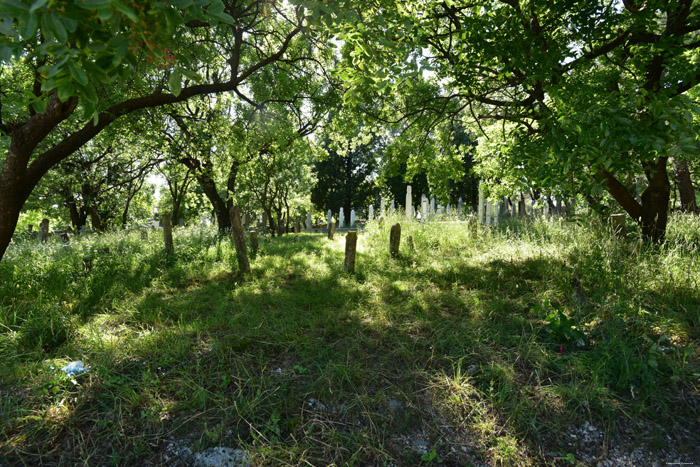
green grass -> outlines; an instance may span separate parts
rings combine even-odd
[[[542,452],[568,452],[563,434],[569,427],[588,421],[613,435],[620,421],[656,420],[670,431],[675,424],[693,426],[699,418],[700,222],[692,217],[674,217],[664,247],[647,248],[634,237],[623,242],[584,218],[580,223],[556,221],[504,222],[471,234],[465,223],[406,224],[401,218],[371,223],[359,237],[356,274],[343,272],[344,235],[303,234],[262,240],[260,253],[251,262],[253,274],[243,277],[231,271],[236,264],[229,239],[212,231],[175,230],[176,254],[169,256],[162,252],[162,239],[154,231],[147,242],[137,232],[88,237],[66,248],[56,243],[40,246],[29,241],[14,244],[0,264],[0,456],[13,464],[142,464],[163,462],[164,448],[172,437],[196,451],[219,445],[246,449],[255,465],[469,464],[468,453],[490,464],[525,465],[543,463]],[[389,258],[389,228],[393,220],[402,222],[400,258]],[[73,381],[56,369],[80,358],[92,368]],[[405,440],[421,440],[428,445],[424,454],[405,445]],[[91,273],[83,270],[83,256],[95,257]],[[416,251],[407,251],[406,236],[412,236]]]

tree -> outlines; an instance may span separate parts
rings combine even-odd
[[[335,23],[350,52],[348,65],[343,71],[361,95],[368,86],[385,93],[402,92],[407,79],[430,72],[443,89],[440,97],[424,99],[417,93],[402,115],[410,117],[418,105],[437,114],[451,115],[441,104],[451,100],[488,137],[500,136],[501,143],[480,147],[506,162],[499,170],[520,173],[520,177],[550,188],[563,187],[591,194],[598,187],[606,190],[641,227],[644,236],[651,241],[663,242],[667,220],[670,188],[667,166],[669,158],[688,152],[697,139],[691,128],[694,109],[685,95],[700,82],[696,64],[699,50],[700,11],[692,0],[660,1],[589,2],[585,5],[567,0],[548,2],[523,2],[516,0],[465,2],[380,1],[361,9],[351,0],[333,2]],[[648,182],[639,202],[627,181],[640,172]],[[483,127],[488,121],[499,122],[500,135]],[[397,108],[387,109],[395,116]]]
[[[11,240],[21,208],[37,184],[46,173],[89,141],[121,116],[144,109],[182,102],[194,96],[240,90],[264,68],[282,60],[293,59],[303,62],[303,56],[289,57],[287,53],[291,43],[301,34],[305,18],[303,8],[280,3],[266,6],[265,15],[259,1],[192,0],[174,8],[170,3],[153,0],[125,5],[117,0],[74,1],[66,7],[58,2],[37,1],[30,4],[17,1],[0,3],[0,52],[3,90],[0,96],[0,124],[2,168],[0,175],[0,259]]]
[[[376,160],[376,153],[379,149],[378,138],[372,137],[364,141],[356,141],[343,148],[326,137],[320,146],[327,155],[314,162],[314,174],[316,178],[316,183],[311,191],[311,200],[315,207],[325,213],[329,209],[333,212],[339,212],[341,206],[344,210],[344,222],[349,225],[351,210],[365,206],[378,192],[375,181],[377,165]]]

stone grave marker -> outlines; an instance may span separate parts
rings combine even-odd
[[[400,241],[401,231],[401,227],[399,223],[395,223],[391,228],[390,235],[390,253],[391,257],[396,258],[399,253]]]
[[[356,250],[357,242],[357,231],[349,231],[346,235],[345,259],[344,263],[344,267],[345,271],[353,273],[355,269]]]
[[[407,185],[406,196],[406,204],[405,202],[406,216],[410,219],[408,220],[412,219],[412,207],[413,209],[412,200],[412,189],[411,185]]]

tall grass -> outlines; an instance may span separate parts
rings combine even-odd
[[[587,420],[613,436],[621,421],[632,420],[639,426],[656,419],[660,437],[675,426],[696,424],[699,376],[697,341],[700,327],[699,255],[700,223],[692,216],[673,216],[663,247],[644,246],[632,225],[630,238],[620,240],[594,221],[550,219],[502,221],[498,226],[481,226],[474,232],[466,222],[407,222],[400,216],[369,223],[359,237],[356,273],[343,272],[343,234],[330,241],[318,234],[263,239],[250,276],[232,274],[236,267],[229,239],[212,230],[176,229],[176,254],[164,254],[160,235],[153,232],[146,242],[136,233],[123,232],[80,239],[68,247],[25,242],[13,245],[0,265],[0,371],[8,377],[0,379],[0,453],[15,463],[123,463],[164,462],[165,446],[171,436],[195,450],[218,445],[244,448],[258,464],[414,464],[442,462],[466,466],[476,461],[522,465],[549,462],[544,448],[563,452],[570,448],[562,432]],[[83,359],[92,371],[72,381],[56,369],[74,359]],[[400,221],[403,238],[398,259],[389,256],[389,228]],[[698,441],[687,439],[674,448],[692,452]],[[92,272],[83,270],[84,256],[94,257]]]

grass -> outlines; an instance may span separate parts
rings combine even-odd
[[[117,233],[81,239],[69,247],[25,241],[13,245],[0,264],[0,456],[12,464],[137,464],[165,462],[165,446],[173,440],[197,451],[218,445],[245,449],[255,465],[388,465],[469,465],[474,459],[494,465],[544,464],[544,452],[568,452],[566,429],[588,421],[613,436],[622,422],[641,427],[652,420],[661,428],[656,439],[638,431],[637,442],[658,450],[676,425],[697,426],[700,370],[697,342],[700,335],[700,223],[697,218],[674,216],[664,247],[647,248],[634,236],[623,242],[589,220],[508,222],[474,233],[463,223],[407,223],[399,218],[370,223],[359,237],[356,274],[343,272],[344,235],[338,233],[332,242],[319,233],[263,240],[249,276],[238,276],[230,240],[209,230],[181,229],[175,231],[176,254],[165,255],[159,234],[142,241],[138,233]],[[388,251],[390,223],[402,222],[401,256],[392,260]],[[70,361],[82,359],[92,370],[72,380],[57,370]],[[92,272],[84,271],[82,257],[95,257]],[[674,448],[692,451],[698,444],[697,438]],[[407,251],[407,235],[412,237],[416,251]]]

